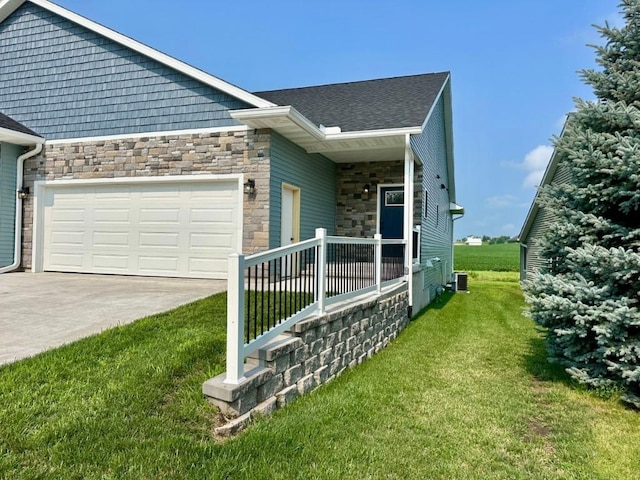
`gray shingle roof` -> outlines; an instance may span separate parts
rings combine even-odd
[[[358,131],[421,126],[449,74],[448,72],[434,73],[343,83],[279,90],[255,92],[256,95],[281,106],[291,105],[315,124],[329,127],[338,126],[344,131]]]
[[[0,128],[4,128],[9,130],[30,135],[39,136],[38,134],[9,117],[5,115],[0,112]]]

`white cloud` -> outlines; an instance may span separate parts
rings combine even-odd
[[[534,188],[539,185],[545,170],[553,152],[553,147],[546,145],[541,145],[536,147],[525,155],[525,158],[520,166],[527,172],[523,185],[526,188]]]

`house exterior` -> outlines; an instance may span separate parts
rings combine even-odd
[[[20,228],[21,222],[21,207],[22,197],[18,193],[22,188],[22,176],[18,174],[28,153],[29,147],[36,147],[40,149],[44,139],[29,129],[0,112],[0,273],[17,268],[20,262],[19,253],[21,242]]]
[[[45,0],[5,0],[0,3],[0,110],[45,139],[44,148],[23,162],[22,179],[30,194],[23,200],[20,267],[26,270],[207,278],[226,278],[229,253],[254,253],[312,237],[316,228],[326,228],[329,234],[407,239],[407,249],[421,253],[410,266],[417,276],[418,306],[428,302],[440,286],[449,282],[452,274],[453,216],[463,212],[456,202],[454,173],[450,74],[445,72],[312,87],[251,93],[192,67]],[[420,226],[419,245],[414,245],[414,226]]]
[[[520,243],[520,281],[526,280],[527,276],[540,269],[546,261],[541,255],[539,242],[546,231],[553,226],[556,217],[553,211],[540,205],[538,192],[532,203],[518,238]],[[571,175],[568,169],[562,164],[560,155],[554,150],[539,186],[566,184],[571,182]]]
[[[465,243],[469,246],[481,246],[482,244],[482,238],[478,237],[470,236],[465,240]]]

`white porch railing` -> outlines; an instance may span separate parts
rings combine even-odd
[[[383,240],[379,234],[367,239],[327,236],[325,229],[317,229],[315,238],[250,256],[235,254],[229,256],[227,322],[227,369],[225,383],[238,384],[244,380],[244,360],[248,355],[262,347],[276,336],[311,314],[323,314],[327,306],[370,292],[380,293],[384,286],[406,279],[405,240]]]

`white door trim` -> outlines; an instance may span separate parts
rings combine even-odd
[[[32,260],[31,272],[36,273],[43,272],[44,246],[44,211],[45,205],[43,200],[47,189],[54,189],[58,187],[100,185],[118,185],[160,183],[203,183],[235,180],[238,188],[237,203],[238,212],[244,217],[243,206],[243,174],[209,174],[205,175],[190,175],[147,177],[137,177],[115,178],[38,181],[34,182],[33,203]],[[238,253],[242,252],[243,226],[243,217],[238,221],[238,230],[236,250]]]

